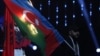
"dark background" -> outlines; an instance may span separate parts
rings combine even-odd
[[[42,15],[44,15],[47,19],[49,15],[50,17],[50,19],[48,20],[59,32],[64,38],[66,38],[67,30],[67,26],[64,26],[65,17],[64,19],[65,14],[67,14],[67,24],[70,25],[74,22],[79,28],[80,34],[80,36],[78,40],[80,46],[80,50],[81,56],[96,56],[96,48],[94,43],[93,42],[91,35],[87,26],[86,21],[84,17],[85,16],[81,16],[81,12],[82,14],[80,6],[77,0],[74,1],[77,2],[73,5],[72,1],[74,0],[51,0],[51,4],[49,8],[48,4],[48,0],[31,0],[34,2],[32,2],[34,6],[35,7],[40,11]],[[100,11],[99,9],[100,5],[100,1],[98,0],[84,0],[85,2],[86,8],[88,12],[89,15],[90,7],[90,3],[92,3],[92,10],[91,8],[92,12],[92,16],[90,17],[91,23],[92,21],[93,29],[95,34],[99,45],[100,45],[100,29],[99,31],[100,27]],[[4,6],[3,0],[0,0],[0,17],[4,16],[5,4]],[[57,13],[56,12],[56,6],[60,7],[59,8],[58,17],[59,15],[58,22],[60,23],[56,24],[56,19],[57,21],[56,17]],[[1,49],[3,44],[2,38],[3,40],[2,36],[3,37],[2,35],[4,35],[0,33],[0,45]],[[58,54],[60,50],[57,50],[59,47],[62,51],[63,48],[60,48],[60,45],[54,52],[53,54],[57,55],[56,51],[57,52],[58,51]],[[39,10],[40,6],[41,3],[42,5],[42,10]],[[65,10],[64,5],[65,4],[67,4],[67,8]],[[73,12],[76,16],[73,20]],[[63,45],[65,44],[61,44],[61,46]]]

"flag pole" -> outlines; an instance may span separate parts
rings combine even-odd
[[[77,53],[74,46],[74,48],[69,44],[67,40],[64,39],[65,44],[69,46],[71,49],[72,50],[74,51],[75,55],[76,55],[80,56],[79,49],[79,45],[77,43]],[[71,38],[72,43],[74,43],[73,39]],[[75,44],[74,45],[75,47]]]
[[[75,51],[71,45],[64,39],[65,44],[69,46],[71,49],[71,50]]]

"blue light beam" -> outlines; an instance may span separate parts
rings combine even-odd
[[[78,1],[80,5],[83,4],[84,6],[82,11],[84,15],[87,25],[91,35],[93,41],[96,48],[100,48],[99,47],[95,34],[93,30],[92,25],[90,25],[91,21],[88,19],[90,19],[86,9],[85,4],[83,0],[78,0]]]

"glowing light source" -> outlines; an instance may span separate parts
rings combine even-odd
[[[42,10],[42,4],[40,4],[40,10]]]
[[[56,24],[60,23],[58,21],[59,16],[57,14],[56,17]]]
[[[58,24],[59,23],[57,19],[56,24]]]
[[[73,5],[75,2],[75,0],[73,0]]]
[[[67,25],[67,15],[64,16],[65,20],[64,26],[66,27]]]
[[[92,11],[90,11],[90,16],[92,16]]]
[[[50,18],[51,17],[48,17],[48,21]]]
[[[67,15],[65,15],[65,18],[67,18]]]
[[[56,8],[56,12],[59,12],[58,8],[57,10]]]
[[[67,4],[65,4],[64,7],[67,8]]]
[[[48,0],[48,20],[50,20],[50,10],[51,0]]]
[[[89,13],[91,17],[92,15],[92,3],[90,3],[90,13]]]
[[[59,16],[58,15],[59,11],[59,7],[57,5],[56,8],[56,24],[60,23],[58,21]]]
[[[58,14],[57,16],[56,14],[56,18],[59,18]]]
[[[73,18],[75,18],[75,14],[73,14]]]
[[[64,21],[64,25],[66,28],[67,24],[67,14],[66,13],[67,3],[65,3],[64,6],[65,10]]]
[[[90,26],[92,26],[92,23],[90,23]]]
[[[30,44],[29,46],[35,51],[38,49],[37,45]]]
[[[96,51],[98,53],[100,53],[100,48],[97,48]]]
[[[67,25],[67,23],[65,23],[65,28]]]
[[[85,9],[84,8],[84,5],[82,3],[81,5],[81,10]]]
[[[83,16],[83,13],[81,13],[81,16]]]
[[[37,50],[37,46],[35,45],[33,45],[32,48],[34,51]]]
[[[81,7],[84,7],[83,3],[82,5],[81,3]]]
[[[59,7],[57,5],[56,10],[57,14],[59,11]]]
[[[52,1],[48,0],[48,4],[50,7],[51,2]]]
[[[67,20],[65,20],[65,28],[67,25]]]
[[[58,10],[59,8],[57,5],[56,9]]]
[[[0,52],[3,52],[2,48],[1,50],[0,48]]]
[[[100,12],[100,8],[99,6],[99,10]]]
[[[93,30],[93,26],[92,28],[89,23],[91,22],[86,8],[84,0],[78,0],[78,1],[80,5],[83,4],[84,4],[84,10],[82,11],[84,15],[85,18],[84,18],[86,21],[88,27],[93,41],[96,48],[99,47],[98,41],[97,41],[95,33]]]

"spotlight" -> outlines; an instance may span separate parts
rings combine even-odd
[[[33,45],[32,48],[33,50],[37,50],[37,46],[35,45]]]
[[[100,48],[97,48],[96,51],[98,53],[100,53]]]
[[[64,7],[67,8],[67,4],[65,4]]]
[[[0,52],[3,52],[2,48],[1,50],[0,48]]]
[[[73,0],[73,4],[76,2]]]
[[[30,44],[29,46],[35,51],[36,51],[38,47],[36,45]]]
[[[100,8],[99,6],[99,10],[100,12]]]
[[[92,26],[92,23],[90,23],[90,26]]]

